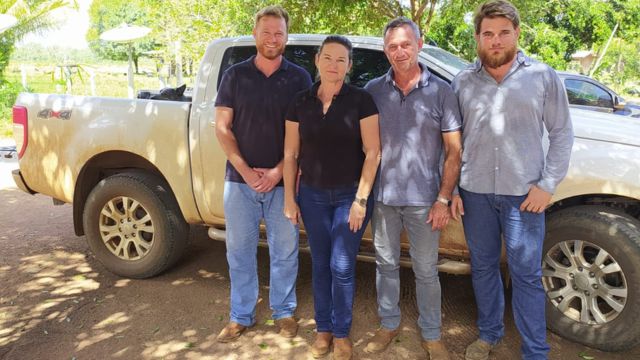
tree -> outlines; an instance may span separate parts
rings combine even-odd
[[[38,31],[42,32],[48,29],[56,26],[56,22],[49,16],[53,11],[65,7],[77,8],[77,3],[73,0],[0,0],[0,13],[6,13],[15,16],[18,20],[17,25],[10,29],[0,34],[0,83],[4,78],[4,72],[9,62],[11,55],[15,48],[15,43],[24,38],[27,34]]]
[[[86,36],[90,49],[99,56],[106,59],[117,60],[124,60],[128,59],[128,44],[109,42],[100,40],[100,35],[106,31],[119,26],[124,23],[130,25],[134,25],[152,27],[153,21],[149,15],[151,8],[142,0],[94,0],[89,8],[90,26]],[[133,58],[136,74],[138,71],[138,61],[140,56],[143,52],[155,49],[157,45],[150,36],[133,42]],[[162,9],[161,4],[158,8]]]
[[[640,33],[640,0],[512,0],[521,15],[521,33],[520,46],[528,54],[558,69],[566,69],[572,54],[578,50],[590,50],[603,53],[603,48],[615,25],[619,23],[619,30],[600,66],[602,73],[624,74],[624,78],[637,78],[635,71],[639,56],[635,51]],[[475,59],[474,29],[470,15],[483,0],[326,0],[318,1],[296,0],[281,0],[280,4],[288,10],[290,15],[290,33],[350,34],[355,35],[381,35],[383,27],[391,19],[404,14],[419,25],[426,39],[435,41],[439,46],[469,60]],[[272,0],[94,0],[92,7],[92,27],[101,28],[95,35],[124,21],[153,28],[147,42],[163,52],[164,62],[175,60],[175,40],[181,40],[180,54],[186,64],[195,63],[202,57],[208,43],[215,38],[251,34],[255,13],[264,6],[273,4]],[[141,52],[143,42],[136,45]],[[99,51],[107,51],[101,43]]]
[[[388,20],[387,14],[372,7],[372,0],[332,0],[312,2],[297,0],[284,1],[283,6],[287,9],[291,17],[291,33],[349,34],[354,35],[380,35],[384,25]]]

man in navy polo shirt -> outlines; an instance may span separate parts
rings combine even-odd
[[[265,220],[270,256],[270,290],[269,299],[273,317],[280,329],[280,335],[293,338],[297,332],[297,323],[293,316],[296,306],[295,284],[298,268],[298,229],[284,217],[283,209],[284,199],[282,177],[284,142],[284,119],[289,101],[298,92],[311,86],[311,79],[307,71],[282,57],[287,40],[288,13],[280,6],[268,6],[257,13],[253,33],[256,43],[257,55],[228,69],[223,75],[216,101],[216,135],[227,158],[224,194],[224,207],[227,234],[226,243],[231,285],[230,321],[217,337],[218,342],[229,342],[240,336],[246,328],[255,324],[255,309],[258,297],[258,284],[256,256],[260,221]]]
[[[418,323],[421,329],[422,345],[432,360],[449,360],[447,349],[441,339],[441,292],[437,267],[440,230],[445,227],[450,218],[449,203],[460,171],[461,143],[461,120],[456,97],[448,84],[429,72],[427,68],[418,62],[418,56],[423,44],[417,24],[407,18],[401,17],[390,21],[384,29],[384,51],[391,65],[388,73],[369,82],[365,88],[371,93],[378,108],[382,151],[382,157],[374,192],[375,199],[372,221],[372,229],[376,254],[378,312],[381,319],[381,326],[363,351],[370,353],[382,352],[398,333],[401,317],[399,303],[400,282],[399,273],[401,244],[400,235],[404,227],[408,234],[413,270],[415,274],[416,296],[419,314]],[[440,161],[444,154],[444,164],[441,172]]]

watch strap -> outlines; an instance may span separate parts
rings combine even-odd
[[[437,201],[447,206],[450,206],[452,201],[442,196],[438,196],[437,199]]]
[[[367,198],[362,198],[356,197],[353,201],[363,207],[366,207],[367,203]]]

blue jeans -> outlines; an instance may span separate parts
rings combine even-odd
[[[478,326],[481,339],[492,344],[496,343],[504,336],[504,327],[503,320],[505,303],[500,268],[500,261],[502,241],[501,234],[504,238],[509,271],[512,281],[512,305],[515,323],[522,338],[521,352],[524,359],[547,359],[549,346],[546,340],[545,295],[541,280],[542,273],[541,266],[542,248],[545,232],[545,220],[544,213],[522,212],[518,209],[527,196],[512,196],[474,193],[460,189],[465,211],[463,218],[464,230],[471,257],[472,280],[478,311]]]
[[[283,209],[284,201],[284,192],[282,187],[276,187],[268,193],[258,193],[245,184],[226,181],[224,189],[224,207],[226,223],[226,244],[231,286],[230,320],[245,326],[251,326],[256,322],[255,310],[258,297],[257,248],[259,237],[259,225],[262,218],[265,222],[270,259],[270,275],[269,298],[273,319],[292,317],[297,305],[295,290],[298,267],[298,230],[284,215]]]
[[[355,273],[356,259],[363,233],[371,215],[372,202],[370,197],[367,205],[366,216],[361,229],[354,233],[349,228],[348,220],[349,212],[356,195],[357,187],[326,190],[301,184],[299,192],[299,206],[310,246],[312,259],[312,281],[314,301],[315,319],[318,332],[332,332],[336,338],[344,338],[349,336],[352,320],[352,311],[355,289]]]
[[[412,261],[412,267],[415,275],[416,297],[419,314],[418,323],[421,329],[421,335],[424,340],[439,340],[441,324],[441,290],[437,267],[440,231],[431,231],[431,225],[426,223],[430,207],[408,206],[391,206],[385,205],[381,202],[375,202],[372,222],[372,226],[376,256],[376,281],[378,304],[378,313],[381,319],[381,327],[390,330],[395,330],[400,325],[401,315],[399,304],[400,284],[399,270],[400,266],[400,235],[403,227],[407,230],[410,246],[410,254]]]

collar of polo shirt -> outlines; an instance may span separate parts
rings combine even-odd
[[[419,64],[421,71],[421,76],[419,82],[417,83],[415,88],[424,87],[428,86],[429,84],[429,80],[431,76],[431,74],[424,64],[419,63]],[[395,82],[393,78],[393,68],[390,67],[385,77],[385,81],[394,85],[395,87]]]

